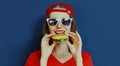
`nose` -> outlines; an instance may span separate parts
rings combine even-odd
[[[62,24],[60,24],[60,22],[55,26],[58,28],[62,28]]]

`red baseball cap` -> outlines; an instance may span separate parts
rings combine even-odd
[[[52,12],[65,12],[69,14],[73,17],[74,17],[74,12],[71,6],[67,4],[63,3],[54,3],[56,4],[52,4],[51,7],[50,5],[46,11],[46,17]],[[52,9],[56,6],[59,5],[65,8],[65,10],[61,9]]]

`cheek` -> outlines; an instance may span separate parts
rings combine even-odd
[[[54,33],[55,27],[49,27],[49,31],[50,33]]]
[[[70,32],[71,28],[71,26],[67,26],[66,28],[66,32]]]

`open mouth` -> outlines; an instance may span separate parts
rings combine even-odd
[[[63,30],[56,30],[55,32],[56,34],[65,33],[65,31]]]

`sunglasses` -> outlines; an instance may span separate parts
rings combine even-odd
[[[59,22],[63,24],[61,25],[68,26],[72,23],[72,18],[47,18],[46,20],[48,24],[48,25],[52,26],[56,26],[58,23]]]

